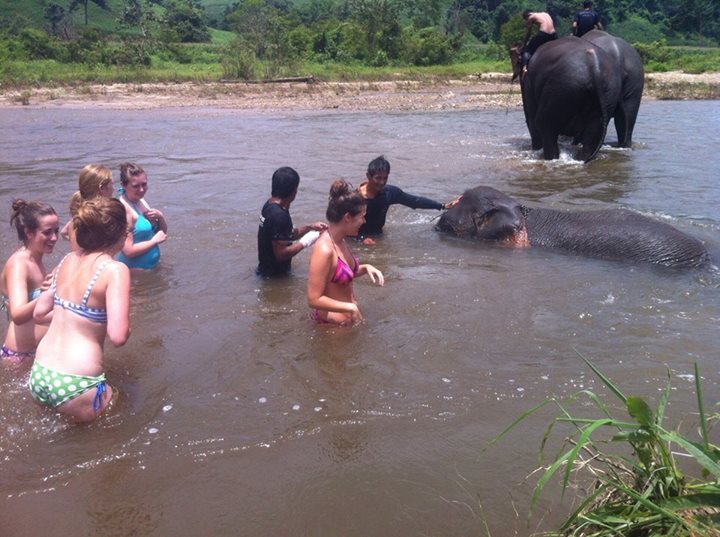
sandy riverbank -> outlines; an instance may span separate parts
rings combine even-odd
[[[501,108],[522,106],[519,85],[511,83],[509,73],[487,73],[458,80],[390,81],[366,82],[306,82],[255,84],[238,82],[197,83],[91,84],[66,85],[55,87],[16,89],[0,88],[0,107],[20,106],[123,109],[144,109],[166,107],[208,106],[261,111],[295,110],[300,111],[336,110],[343,111],[398,111]],[[720,73],[693,74],[675,73],[655,73],[647,75],[644,99],[720,99]]]

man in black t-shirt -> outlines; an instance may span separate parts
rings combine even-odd
[[[297,172],[289,167],[282,167],[275,171],[272,177],[272,189],[271,196],[262,208],[258,233],[258,250],[259,264],[256,272],[262,276],[275,276],[287,274],[291,268],[291,259],[303,249],[312,245],[319,236],[320,232],[327,228],[327,224],[323,222],[318,222],[294,229],[289,210],[290,205],[294,200],[297,194],[300,178]]]
[[[415,209],[429,209],[442,210],[451,208],[459,202],[459,197],[446,204],[440,203],[431,199],[406,193],[398,187],[387,184],[391,164],[381,155],[369,163],[366,175],[366,181],[362,182],[358,188],[361,195],[366,199],[367,207],[365,222],[360,228],[358,237],[365,245],[371,245],[376,242],[370,236],[381,235],[386,219],[386,215],[390,205],[399,204]]]
[[[572,26],[572,31],[573,35],[580,37],[586,33],[596,28],[599,30],[603,30],[599,15],[593,8],[593,3],[589,0],[585,0],[583,3],[583,10],[577,11]]]

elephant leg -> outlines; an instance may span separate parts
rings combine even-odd
[[[623,103],[619,103],[613,116],[618,140],[618,147],[629,147],[628,142],[628,134],[627,115]]]
[[[551,132],[545,131],[542,136],[542,143],[544,158],[546,160],[551,160],[558,159],[560,155],[559,156],[558,138],[559,134],[555,132]]]
[[[581,136],[582,136],[582,149],[580,152],[579,157],[585,162],[592,160],[598,152],[604,140],[606,133],[606,125],[601,117],[598,117],[589,121]]]

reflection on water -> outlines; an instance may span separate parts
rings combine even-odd
[[[438,213],[391,208],[386,234],[375,247],[353,246],[356,256],[383,269],[387,284],[382,288],[357,279],[355,290],[367,322],[353,329],[317,326],[309,320],[305,294],[308,254],[296,256],[291,277],[267,281],[255,276],[257,213],[269,194],[271,173],[280,165],[293,165],[301,174],[300,192],[291,209],[296,226],[323,217],[330,181],[341,176],[358,185],[371,158],[384,153],[392,164],[391,181],[410,192],[444,201],[477,184],[493,186],[531,205],[568,209],[626,207],[663,220],[705,241],[716,259],[720,258],[720,194],[712,179],[720,162],[695,140],[718,139],[718,102],[643,104],[632,151],[603,147],[599,158],[586,165],[567,159],[545,163],[531,150],[521,111],[272,115],[209,109],[140,111],[1,110],[2,121],[14,125],[13,137],[0,140],[0,208],[19,196],[51,202],[63,218],[81,166],[94,160],[114,167],[130,158],[142,164],[152,178],[149,200],[166,214],[171,229],[159,270],[133,276],[132,337],[122,349],[106,348],[107,377],[122,392],[113,414],[88,427],[72,427],[31,402],[20,372],[0,370],[0,494],[7,498],[0,510],[2,535],[25,535],[31,524],[114,534],[169,535],[313,535],[482,534],[486,523],[494,535],[528,534],[537,527],[550,527],[568,507],[557,504],[551,514],[526,526],[527,487],[517,486],[531,470],[547,421],[532,421],[495,449],[479,455],[483,445],[521,413],[548,396],[565,396],[585,388],[602,389],[574,354],[581,351],[629,393],[655,397],[669,370],[675,386],[669,413],[678,418],[693,407],[692,364],[699,363],[709,403],[719,398],[717,362],[720,274],[716,268],[697,273],[584,259],[543,250],[509,250],[438,235],[432,228]],[[17,244],[8,227],[0,236],[0,252],[5,259]],[[68,247],[60,244],[48,265],[59,260]],[[551,498],[542,498],[539,512],[552,506]]]

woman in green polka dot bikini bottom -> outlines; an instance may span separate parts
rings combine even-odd
[[[130,276],[128,267],[113,259],[124,243],[128,230],[125,208],[118,200],[100,197],[84,202],[78,209],[72,220],[79,249],[68,254],[55,269],[51,288],[41,294],[34,311],[35,322],[51,321],[47,333],[39,343],[28,383],[31,394],[39,402],[78,422],[88,422],[97,418],[110,403],[114,390],[106,383],[103,365],[103,345],[106,338],[115,346],[122,346],[130,335],[129,312]]]
[[[96,387],[96,393],[93,402],[94,410],[98,410],[102,403],[102,395],[107,390],[105,374],[101,372],[100,376],[89,376],[60,373],[35,362],[31,370],[29,385],[33,397],[41,403],[48,406],[57,407]]]

